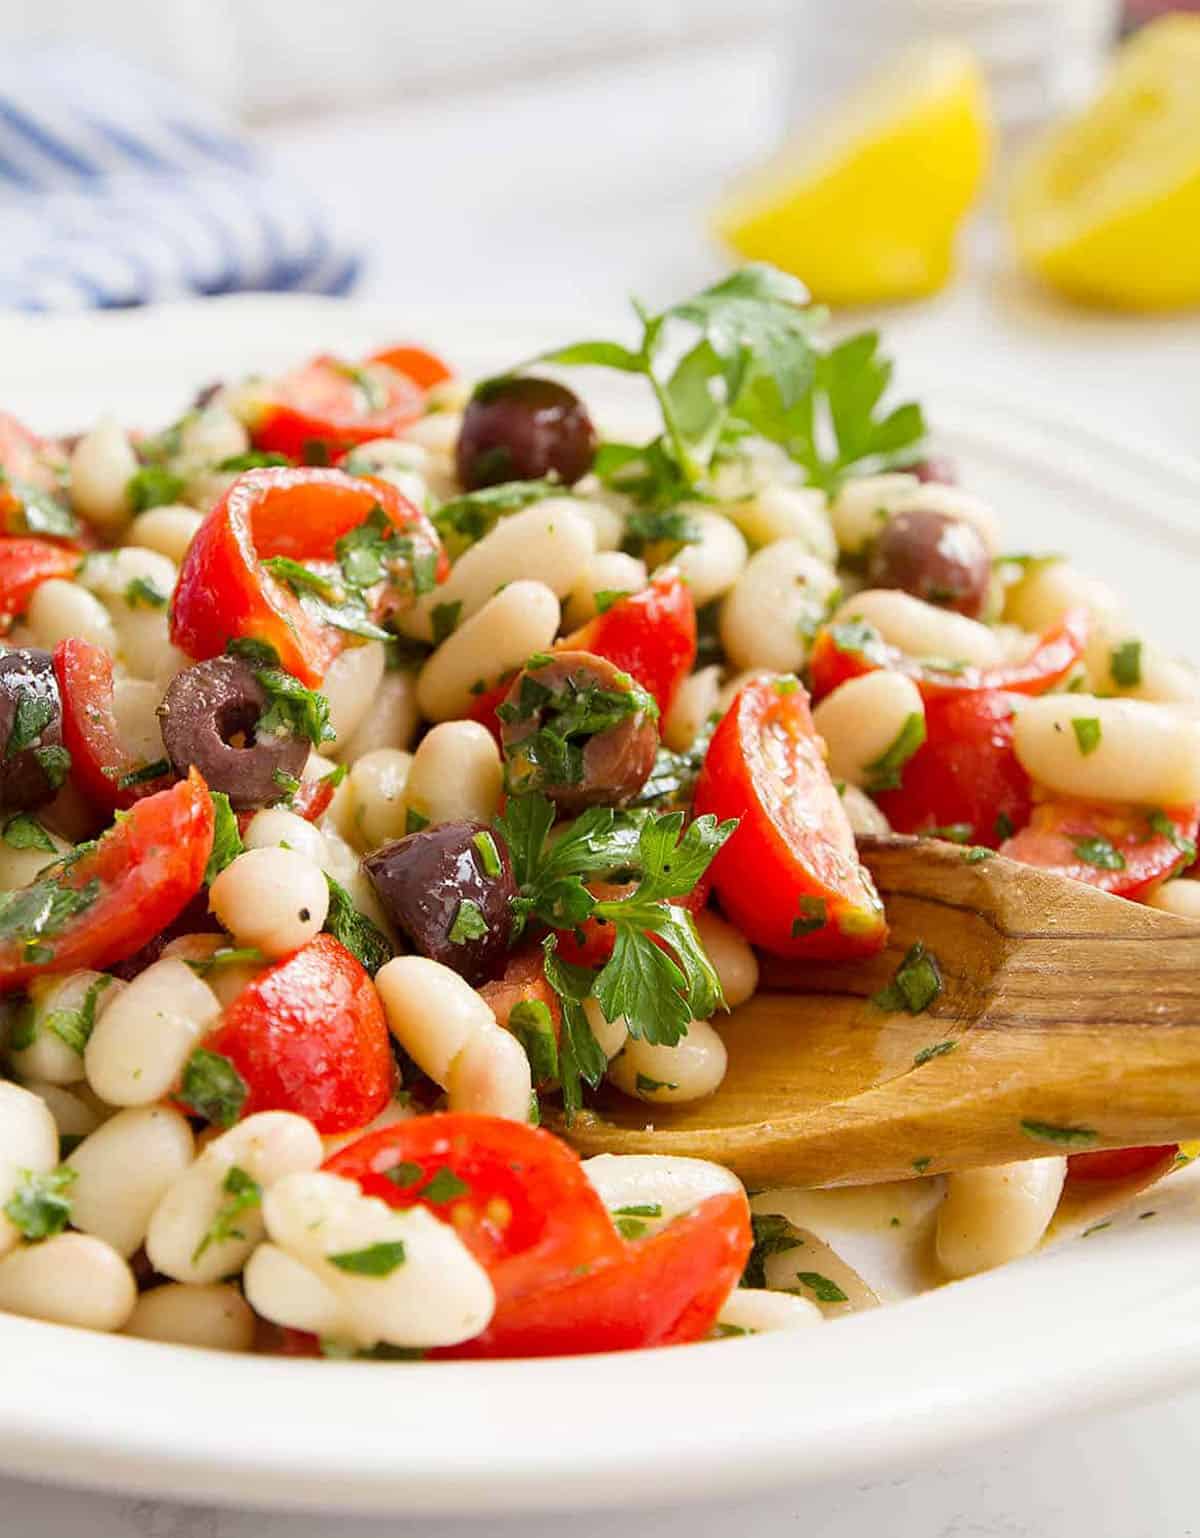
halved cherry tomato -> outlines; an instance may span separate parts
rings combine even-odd
[[[854,837],[842,801],[830,778],[813,725],[806,692],[793,680],[759,677],[745,684],[715,731],[696,787],[694,811],[741,819],[711,866],[715,888],[725,913],[750,942],[783,957],[842,959],[873,954],[885,946],[888,931],[883,909],[870,877],[857,858]]]
[[[214,819],[211,800],[202,778],[193,770],[187,780],[140,802],[79,857],[28,890],[53,894],[86,891],[95,883],[93,899],[58,925],[51,922],[38,935],[32,932],[33,920],[18,923],[20,894],[8,901],[0,922],[0,993],[12,991],[44,971],[65,972],[80,967],[101,968],[133,955],[171,923],[200,888],[212,847]],[[39,912],[45,912],[46,904],[35,904]]]
[[[317,687],[342,645],[342,633],[310,616],[290,588],[274,579],[262,566],[262,560],[280,555],[299,561],[333,561],[337,541],[365,520],[377,504],[397,531],[411,541],[413,558],[435,558],[435,580],[442,581],[449,570],[447,557],[429,520],[390,483],[372,478],[355,478],[336,470],[275,468],[250,471],[238,478],[200,526],[184,559],[172,604],[172,641],[197,661],[222,653],[231,638],[246,637],[269,643],[280,657],[281,665],[309,687]]]
[[[1134,900],[1144,896],[1148,887],[1168,876],[1192,859],[1200,816],[1200,807],[1194,806],[1149,811],[1122,806],[1093,804],[1063,799],[1044,801],[1034,808],[1029,825],[1000,846],[1001,854]],[[1163,831],[1168,823],[1173,832]],[[1164,817],[1166,824],[1155,826]]]
[[[697,644],[695,607],[689,589],[676,570],[670,568],[657,574],[646,588],[620,600],[559,643],[563,649],[587,651],[602,657],[630,675],[656,698],[662,717],[666,715],[677,691],[695,663]]]
[[[175,777],[169,768],[147,781],[136,778],[148,765],[132,756],[121,742],[113,708],[113,665],[111,656],[102,648],[74,636],[59,643],[52,657],[61,700],[63,743],[71,755],[71,780],[91,803],[105,812],[126,808],[168,786]]]
[[[249,1088],[242,1115],[271,1110],[291,1111],[309,1119],[323,1135],[347,1131],[368,1124],[385,1106],[392,1092],[393,1068],[387,1025],[377,992],[364,968],[338,940],[324,932],[248,984],[226,1009],[220,1025],[203,1041],[206,1049],[229,1058]]]
[[[7,630],[13,619],[24,612],[38,586],[49,578],[72,578],[83,556],[81,550],[73,544],[52,542],[43,538],[0,535],[0,631]],[[4,489],[0,484],[0,501]]]
[[[1173,1164],[1178,1151],[1178,1144],[1152,1147],[1114,1150],[1068,1155],[1068,1180],[1083,1183],[1119,1181],[1149,1174],[1161,1165],[1163,1174]]]
[[[623,1242],[621,1256],[602,1259],[531,1293],[518,1308],[499,1310],[483,1334],[459,1346],[431,1353],[442,1358],[515,1358],[586,1354],[689,1343],[702,1339],[712,1327],[725,1300],[742,1273],[752,1245],[748,1206],[744,1197],[733,1193],[711,1197],[648,1238]]]
[[[324,1169],[357,1182],[365,1193],[400,1209],[419,1203],[453,1227],[489,1274],[496,1292],[497,1308],[493,1327],[523,1312],[529,1297],[601,1260],[621,1258],[625,1245],[575,1153],[547,1131],[503,1119],[466,1113],[443,1113],[420,1117],[369,1135],[331,1156]]]
[[[453,377],[453,371],[439,356],[416,344],[399,344],[371,354],[370,362],[382,364],[405,376],[421,389],[427,391],[435,385]]]
[[[1013,749],[1013,710],[1007,696],[991,689],[933,701],[926,707],[926,739],[902,770],[902,786],[874,797],[896,832],[921,833],[950,828],[963,842],[994,847],[1028,823],[1032,807],[1032,786]]]
[[[467,713],[469,718],[485,726],[499,742],[501,738],[501,724],[496,711],[506,698],[516,673],[509,671],[494,685],[485,689],[473,698]]]
[[[274,383],[269,404],[251,434],[254,445],[259,450],[281,453],[301,462],[325,464],[356,445],[379,438],[392,437],[423,414],[422,392],[413,380],[387,366],[350,365],[330,355],[321,355]]]
[[[558,956],[567,962],[592,967],[603,965],[612,954],[615,938],[613,926],[603,918],[588,918],[578,931],[558,931]],[[712,874],[707,870],[691,893],[669,900],[695,915],[706,906],[712,887]],[[599,900],[620,899],[632,891],[637,883],[616,884],[605,882],[589,882],[588,889]],[[658,936],[651,934],[650,939],[668,949]]]
[[[1082,658],[1091,625],[1084,609],[1069,611],[1060,622],[1045,633],[1025,660],[986,668],[968,666],[952,669],[913,659],[888,644],[869,626],[858,626],[852,622],[822,628],[815,639],[808,663],[814,698],[819,700],[848,679],[881,669],[903,672],[913,679],[927,703],[945,697],[986,690],[1035,695],[1047,692],[1063,681]]]
[[[311,822],[317,822],[328,809],[336,792],[335,770],[319,778],[303,780],[291,799],[290,808],[295,814]]]

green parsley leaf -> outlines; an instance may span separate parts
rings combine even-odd
[[[332,934],[359,962],[370,975],[374,976],[383,965],[392,958],[393,952],[390,942],[377,925],[357,908],[348,892],[333,877],[325,874],[330,896],[329,908],[324,927],[325,932]]]
[[[1098,836],[1082,838],[1076,841],[1073,846],[1076,857],[1083,862],[1099,869],[1118,871],[1126,869],[1125,857],[1107,838]]]
[[[1101,723],[1098,718],[1073,718],[1071,723],[1081,756],[1088,756],[1100,746],[1102,735]]]
[[[636,1076],[635,1083],[635,1090],[640,1095],[652,1095],[662,1090],[672,1091],[677,1090],[679,1086],[676,1082],[658,1080],[648,1075],[639,1072]]]
[[[69,509],[47,490],[20,478],[7,475],[0,466],[0,485],[6,484],[20,506],[20,519],[25,533],[56,538],[73,538],[81,531],[79,521]],[[17,529],[10,528],[4,532],[21,532]]]
[[[513,1006],[506,1026],[520,1043],[529,1061],[532,1079],[535,1084],[544,1084],[559,1078],[558,1048],[549,1007],[544,1001],[535,999],[521,999]]]
[[[933,1161],[931,1156],[923,1156],[912,1161],[912,1167],[918,1175],[923,1175],[928,1169]]]
[[[521,674],[515,702],[509,699],[497,707],[496,715],[507,726],[530,725],[524,736],[505,734],[506,783],[510,794],[525,794],[551,787],[581,784],[584,777],[584,752],[591,739],[634,717],[657,719],[658,711],[653,697],[629,678],[627,687],[603,689],[592,682],[589,673],[569,674],[549,685],[535,676],[539,669],[536,657]]]
[[[77,1008],[52,1010],[44,1017],[43,1028],[58,1036],[68,1047],[82,1057],[94,1028],[97,1006],[100,995],[114,981],[109,975],[101,975],[90,984]]]
[[[197,976],[206,977],[212,973],[227,967],[239,965],[259,965],[264,963],[267,959],[258,947],[238,947],[226,946],[215,950],[209,956],[197,959],[188,959],[184,962]]]
[[[753,1213],[751,1217],[753,1246],[740,1282],[741,1287],[762,1289],[766,1287],[765,1262],[772,1256],[803,1246],[804,1242],[795,1226],[784,1215],[768,1213]]]
[[[889,986],[873,996],[871,1002],[881,1009],[889,1011],[904,1011],[915,1015],[924,1012],[940,994],[942,987],[941,972],[936,958],[921,942],[917,942],[907,952]]]
[[[168,595],[160,590],[150,578],[139,576],[132,579],[125,588],[123,596],[126,604],[130,609],[145,608],[156,610],[164,609],[168,602]]]
[[[492,835],[484,830],[474,835],[472,842],[478,854],[480,866],[484,875],[493,879],[501,876],[503,868],[499,851]]]
[[[443,503],[432,520],[443,539],[460,550],[479,540],[493,528],[502,516],[518,511],[550,497],[562,495],[564,488],[557,480],[548,479],[506,481],[455,497]]]
[[[412,807],[406,809],[405,820],[405,828],[406,836],[421,831],[429,826],[430,822],[429,818]]]
[[[266,693],[268,702],[255,727],[255,735],[292,735],[306,738],[316,747],[336,736],[329,721],[329,703],[324,695],[308,689],[289,673],[280,668],[260,668],[255,676]]]
[[[185,1065],[181,1082],[181,1097],[194,1112],[216,1126],[228,1129],[238,1120],[249,1093],[247,1084],[229,1057],[199,1047],[191,1055]]]
[[[628,1241],[635,1241],[643,1237],[647,1231],[647,1223],[635,1217],[623,1216],[616,1216],[615,1221],[615,1226],[622,1237]]]
[[[792,938],[798,938],[824,928],[828,920],[827,902],[823,897],[803,896],[799,900],[800,916],[793,920],[791,928]]]
[[[630,592],[626,590],[606,589],[600,589],[593,592],[593,599],[597,615],[605,614],[617,603],[630,596]]]
[[[459,625],[463,604],[459,601],[434,605],[431,612],[433,643],[435,648],[441,645],[455,630]]]
[[[644,1203],[642,1204],[630,1204],[614,1209],[614,1216],[629,1216],[656,1219],[663,1217],[663,1208],[661,1203]]]
[[[903,768],[925,741],[926,735],[924,712],[914,712],[908,715],[894,740],[880,757],[865,766],[867,778],[864,788],[870,793],[901,788]]]
[[[193,1265],[214,1244],[224,1243],[232,1239],[243,1240],[248,1236],[237,1225],[243,1214],[261,1206],[263,1188],[238,1166],[234,1165],[228,1169],[221,1188],[229,1199],[222,1203],[212,1223],[192,1253]]]
[[[9,847],[20,850],[35,849],[53,854],[57,851],[55,844],[41,823],[30,813],[23,812],[14,814],[5,821],[3,827],[3,840]]]
[[[922,1048],[915,1055],[913,1061],[914,1066],[918,1067],[938,1057],[943,1056],[955,1050],[957,1042],[953,1040],[947,1040]]]
[[[52,721],[55,713],[53,702],[50,698],[32,691],[19,693],[4,754],[5,759],[10,759],[34,744]]]
[[[679,753],[660,746],[650,775],[631,805],[635,807],[655,807],[662,810],[671,810],[690,805],[694,791],[716,723],[712,721],[699,732],[691,747]]]
[[[126,789],[153,782],[170,773],[172,764],[164,758],[140,766],[120,776],[117,781],[119,789]]]
[[[994,851],[984,846],[975,846],[963,851],[962,858],[964,864],[974,864],[981,863],[996,856]]]
[[[282,790],[283,795],[279,804],[290,807],[301,784],[300,778],[280,768],[276,768],[272,773],[272,779],[275,785]],[[332,778],[332,774],[325,777]]]
[[[405,1247],[402,1240],[379,1242],[363,1249],[330,1255],[329,1262],[340,1270],[349,1274],[379,1278],[386,1277],[405,1263]]]
[[[1026,1136],[1035,1141],[1041,1141],[1069,1147],[1086,1147],[1095,1142],[1098,1135],[1095,1130],[1087,1127],[1057,1125],[1031,1119],[1022,1119],[1020,1123],[1021,1129]]]
[[[1120,688],[1130,689],[1139,687],[1142,681],[1142,641],[1131,639],[1113,648],[1110,653],[1110,674],[1114,683]]]
[[[481,909],[473,900],[464,898],[460,901],[448,934],[448,940],[453,944],[464,944],[488,935],[489,927]]]
[[[565,1120],[569,1127],[582,1105],[582,1084],[598,1087],[607,1068],[607,1058],[595,1039],[582,1005],[591,992],[593,975],[590,970],[562,962],[556,955],[556,937],[550,934],[543,942],[544,968],[547,981],[559,997],[561,1032],[558,1050],[560,1079]]]
[[[419,1193],[421,1199],[436,1205],[444,1205],[470,1193],[470,1185],[453,1172],[449,1167],[443,1166],[434,1172]]]
[[[697,544],[700,539],[700,528],[693,515],[682,507],[636,509],[626,520],[623,548],[630,555],[641,556],[649,545],[664,543],[675,545]]]
[[[234,637],[227,642],[225,648],[226,654],[238,657],[256,667],[271,668],[278,668],[281,663],[276,649],[268,643],[251,637]]]
[[[21,1171],[15,1190],[2,1209],[5,1215],[28,1242],[38,1242],[63,1232],[71,1218],[71,1200],[67,1193],[77,1177],[77,1172],[69,1166],[63,1165],[49,1172]]]
[[[386,1178],[401,1189],[408,1189],[418,1184],[424,1177],[424,1170],[420,1164],[410,1161],[402,1161],[383,1172]]]
[[[1010,839],[1015,831],[1014,825],[1008,814],[1002,811],[996,815],[994,823],[994,834],[998,841],[1003,841]]]
[[[795,1278],[805,1290],[811,1291],[818,1302],[827,1303],[838,1303],[850,1301],[842,1288],[829,1278],[819,1273],[811,1272],[797,1272]]]
[[[142,467],[131,477],[126,486],[126,496],[132,511],[136,514],[155,507],[178,502],[184,489],[184,480],[161,465],[150,464]]]
[[[1182,854],[1185,865],[1194,862],[1197,856],[1196,842],[1184,835],[1173,820],[1161,808],[1150,812],[1147,818],[1150,829],[1155,833],[1166,838]]]
[[[345,580],[341,571],[322,574],[289,557],[277,556],[262,560],[261,566],[270,576],[290,589],[308,614],[319,622],[366,639],[389,641],[392,636],[372,619],[361,591]]]
[[[40,943],[59,934],[69,922],[90,907],[101,894],[101,882],[95,877],[80,888],[67,884],[69,866],[65,863],[53,869],[52,873],[24,888],[0,892],[0,939],[15,941],[23,946],[27,960],[43,963],[53,960],[53,950]]]
[[[216,469],[222,473],[241,473],[255,469],[287,466],[290,462],[286,455],[269,451],[250,450],[228,457],[217,464]]]
[[[244,851],[237,818],[233,811],[227,794],[219,791],[209,791],[214,817],[214,835],[211,853],[206,867],[204,879],[206,884],[211,884],[215,877]]]
[[[963,845],[970,843],[974,830],[972,825],[964,822],[950,824],[932,828],[920,836],[940,839],[945,841]]]
[[[64,784],[71,767],[72,760],[69,751],[60,745],[56,745],[40,746],[33,749],[33,756],[50,786],[56,790]]]

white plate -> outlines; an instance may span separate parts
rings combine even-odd
[[[661,1352],[562,1361],[392,1366],[229,1357],[75,1332],[0,1315],[0,1470],[179,1498],[414,1514],[660,1504],[840,1477],[862,1477],[1053,1418],[1200,1383],[1200,1301],[1193,1280],[1200,1257],[1200,1183],[1179,1176],[1109,1229],[984,1277],[818,1330]],[[1018,400],[992,401],[907,359],[908,383],[918,382],[944,447],[961,457],[968,482],[996,503],[1016,548],[1065,549],[1124,589],[1158,635],[1185,650],[1193,620],[1200,470]],[[531,328],[453,313],[412,315],[308,301],[241,300],[165,312],[40,323],[0,321],[0,401],[46,429],[82,424],[102,401],[125,417],[160,422],[204,379],[256,365],[273,366],[324,345],[353,349],[405,334],[429,337],[471,370],[493,367],[544,341],[586,332],[578,317]],[[486,340],[499,329],[519,339],[514,347]]]

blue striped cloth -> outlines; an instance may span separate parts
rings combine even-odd
[[[159,300],[251,290],[340,294],[352,287],[361,265],[355,249],[339,239],[311,194],[268,164],[209,107],[153,73],[91,48],[54,46],[0,49],[0,308],[40,310],[131,306]]]

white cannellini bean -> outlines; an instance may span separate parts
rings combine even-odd
[[[640,559],[615,549],[599,549],[590,560],[584,576],[572,591],[564,608],[564,624],[567,631],[579,628],[597,614],[597,594],[634,594],[646,586],[648,578],[646,565]]]
[[[1157,646],[1123,627],[1115,630],[1099,627],[1093,633],[1085,653],[1087,671],[1094,692],[1161,703],[1200,703],[1200,672],[1191,663],[1170,656]]]
[[[609,1022],[605,1016],[598,1000],[591,996],[584,1003],[583,1008],[594,1038],[606,1057],[610,1062],[623,1048],[629,1039],[628,1024],[623,1016],[618,1016],[616,1020]]]
[[[184,669],[192,665],[192,660],[180,648],[168,643],[160,652],[151,681],[158,690],[161,698],[171,681]]]
[[[921,484],[915,476],[903,472],[853,478],[845,483],[832,503],[830,515],[838,546],[845,555],[854,556],[862,554],[865,548],[878,534],[888,519],[895,503],[911,492],[918,490]]]
[[[28,1080],[23,1087],[29,1090],[45,1103],[54,1119],[60,1139],[71,1138],[81,1140],[96,1130],[105,1120],[97,1104],[76,1089],[68,1089],[56,1084]]]
[[[217,398],[185,419],[181,429],[178,459],[180,468],[185,474],[189,469],[215,465],[245,453],[251,446],[246,428],[223,399]]]
[[[359,758],[380,748],[409,749],[421,720],[416,700],[416,674],[412,669],[402,668],[387,671],[366,714],[353,735],[342,741],[337,756],[343,763],[352,764]]]
[[[936,1244],[939,1263],[948,1276],[960,1278],[988,1270],[1030,1253],[1041,1239],[1056,1209],[1066,1175],[1066,1158],[1057,1157],[958,1172],[948,1175],[945,1199],[938,1213]]]
[[[887,836],[891,831],[890,822],[884,813],[868,795],[857,786],[847,783],[842,794],[843,805],[852,830],[858,836]]]
[[[134,1337],[188,1347],[236,1352],[249,1352],[253,1347],[256,1327],[253,1311],[235,1286],[227,1284],[199,1285],[166,1283],[140,1295],[123,1333]]]
[[[425,596],[397,622],[404,633],[429,642],[433,637],[432,612],[436,606],[460,604],[459,625],[464,624],[507,583],[523,579],[541,582],[561,600],[579,584],[596,549],[592,524],[572,497],[549,499],[505,518],[460,557],[444,584]]]
[[[161,958],[137,976],[105,1009],[93,1031],[83,1056],[88,1083],[104,1102],[114,1106],[145,1106],[164,1098],[173,1088],[192,1049],[220,1014],[220,1005],[212,989],[179,958]]]
[[[529,1120],[533,1088],[529,1061],[521,1045],[513,1035],[497,1025],[470,1037],[450,1064],[445,1083],[450,1110],[488,1115],[524,1122]]]
[[[722,510],[735,522],[753,546],[765,546],[787,539],[801,541],[815,558],[830,567],[836,564],[838,551],[824,494],[817,489],[772,482],[747,500],[725,505]]]
[[[357,758],[348,777],[355,842],[365,851],[369,852],[406,834],[405,790],[413,760],[411,754],[397,749],[381,748]]]
[[[819,1307],[809,1299],[792,1294],[760,1288],[734,1287],[718,1316],[717,1325],[732,1333],[758,1334],[806,1328],[823,1323],[824,1317]]]
[[[978,497],[957,486],[938,483],[924,483],[906,490],[894,498],[889,498],[888,519],[909,511],[922,511],[934,513],[969,524],[979,533],[993,558],[1000,552],[999,530],[996,519],[990,507]]]
[[[1104,699],[1078,694],[1058,694],[1028,700],[1018,711],[1014,726],[1014,745],[1018,761],[1034,780],[1062,794],[1092,800],[1128,802],[1154,806],[1178,805],[1200,799],[1200,721],[1170,706],[1125,699]],[[1097,722],[1081,740],[1072,722]],[[1099,738],[1089,745],[1098,728]]]
[[[462,424],[462,413],[454,410],[441,410],[428,413],[404,429],[404,440],[422,447],[433,456],[454,456]]]
[[[438,724],[420,742],[413,757],[405,793],[406,806],[427,818],[431,825],[460,820],[490,821],[498,812],[504,779],[499,749],[493,736],[484,725],[473,721],[455,721]]]
[[[673,1104],[694,1101],[715,1092],[726,1075],[727,1055],[723,1041],[709,1022],[692,1020],[687,1035],[673,1046],[651,1044],[639,1039],[630,1039],[625,1048],[609,1065],[608,1078],[623,1093],[654,1104]]]
[[[374,978],[393,1036],[423,1071],[438,1084],[445,1087],[452,1062],[474,1036],[500,1030],[488,1005],[458,973],[439,963],[418,955],[399,956],[386,963]]]
[[[721,513],[699,508],[689,508],[688,512],[698,537],[694,542],[683,545],[670,561],[688,585],[695,605],[699,608],[730,591],[746,566],[749,554],[745,537],[735,523]]]
[[[54,846],[53,852],[42,849],[16,849],[0,838],[0,890],[14,890],[30,884],[36,879],[39,873],[59,855],[68,853],[72,845],[42,824]]]
[[[104,1242],[89,1235],[68,1232],[9,1253],[0,1263],[0,1310],[55,1323],[104,1332],[120,1331],[131,1315],[137,1299],[136,1283],[127,1262]]]
[[[1181,878],[1165,882],[1147,899],[1148,905],[1158,910],[1195,921],[1200,920],[1200,880]]]
[[[76,1147],[67,1162],[78,1174],[71,1188],[71,1221],[74,1227],[107,1241],[119,1254],[129,1258],[143,1242],[153,1211],[173,1180],[191,1164],[195,1142],[187,1119],[172,1107],[160,1105],[119,1111]]]
[[[59,1137],[57,1126],[49,1108],[35,1093],[0,1079],[0,1257],[15,1247],[21,1239],[20,1232],[4,1214],[3,1209],[22,1180],[24,1170],[43,1174],[54,1168],[58,1161]]]
[[[103,533],[113,535],[128,522],[131,512],[128,490],[130,480],[139,470],[139,462],[127,435],[113,417],[105,417],[89,432],[79,439],[70,456],[70,491],[72,506],[88,523]]]
[[[873,626],[888,643],[913,658],[930,658],[989,667],[1003,660],[1001,643],[994,631],[984,624],[948,610],[936,607],[899,590],[889,589],[867,589],[845,600],[833,616],[833,623],[861,620]]]
[[[595,550],[600,553],[617,552],[625,535],[625,521],[634,506],[630,498],[588,481],[586,493],[581,486],[575,487],[577,508],[589,522],[593,530]]]
[[[275,1244],[267,1241],[258,1245],[246,1263],[242,1280],[245,1295],[256,1314],[280,1326],[309,1332],[323,1338],[343,1339],[351,1336],[353,1328],[341,1299],[309,1267]]]
[[[881,777],[876,767],[905,734],[912,733],[914,750],[923,736],[925,713],[922,697],[914,682],[902,674],[883,669],[848,680],[823,699],[813,710],[813,721],[828,750],[828,765],[832,778],[862,787]]]
[[[745,1193],[742,1184],[729,1170],[711,1161],[679,1156],[601,1154],[583,1161],[582,1168],[610,1212],[629,1207],[661,1207],[661,1215],[653,1220],[665,1224],[686,1213],[713,1196]]]
[[[124,543],[127,547],[137,547],[154,551],[168,558],[177,565],[181,564],[193,539],[203,520],[203,514],[194,508],[183,504],[164,504],[137,515],[125,532]]]
[[[695,916],[695,923],[702,945],[718,976],[727,1005],[732,1009],[748,1001],[757,990],[759,981],[759,964],[755,953],[740,931],[712,911],[706,909]]]
[[[304,856],[313,863],[323,867],[326,856],[325,840],[319,829],[310,821],[283,807],[268,807],[254,814],[242,837],[246,849],[286,847]]]
[[[549,649],[559,628],[560,606],[557,597],[543,582],[516,580],[509,583],[461,625],[439,646],[420,671],[417,682],[417,701],[422,714],[431,721],[452,721],[465,715],[474,700],[473,687],[489,683],[507,671],[523,666],[529,655]]]
[[[237,947],[255,947],[271,958],[284,956],[300,948],[321,931],[328,913],[329,893],[322,869],[306,856],[288,848],[253,848],[235,858],[214,880],[209,890],[209,907],[232,936]]]
[[[382,682],[386,666],[386,651],[379,641],[369,641],[364,644],[345,647],[329,666],[320,690],[329,702],[329,723],[335,735],[326,746],[334,753],[351,738],[370,710]]]
[[[52,578],[41,583],[32,596],[27,613],[28,624],[36,645],[51,651],[62,641],[74,637],[85,640],[115,655],[118,650],[117,632],[109,612],[102,602],[78,583],[64,579]]]
[[[264,1216],[271,1241],[313,1271],[342,1304],[354,1343],[368,1347],[381,1341],[402,1346],[427,1347],[454,1344],[471,1338],[485,1328],[495,1309],[495,1295],[489,1277],[453,1229],[419,1206],[398,1212],[377,1199],[365,1196],[355,1183],[328,1173],[286,1176],[264,1195]],[[398,1263],[385,1274],[362,1275],[335,1262],[340,1258],[392,1243],[400,1247]]]
[[[164,757],[164,749],[157,710],[163,696],[156,684],[141,678],[117,678],[114,683],[112,703],[119,741],[135,761],[152,763]]]
[[[837,574],[813,556],[804,541],[789,538],[759,550],[751,557],[737,581],[722,603],[719,624],[721,640],[730,662],[738,669],[762,668],[782,672],[798,672],[806,660],[813,635],[824,619],[828,608],[838,590]]]
[[[372,884],[362,867],[360,854],[333,828],[325,823],[323,833],[327,855],[322,869],[345,889],[356,907],[387,934],[391,934],[391,926],[379,903]]]
[[[265,964],[248,961],[224,962],[206,971],[204,979],[216,997],[222,1010],[227,1009],[244,988],[265,970]],[[211,933],[198,933],[178,937],[163,947],[162,958],[175,957],[188,962],[201,962],[210,960],[217,952],[233,948],[228,936]]]
[[[1042,633],[1060,621],[1069,608],[1081,607],[1086,610],[1096,626],[1108,629],[1120,629],[1127,624],[1127,606],[1115,591],[1102,580],[1080,571],[1067,561],[1055,561],[1036,565],[1006,592],[1003,618],[1029,632]]]
[[[252,1205],[238,1214],[237,1234],[205,1244],[217,1216],[229,1198],[224,1185],[231,1170],[237,1168],[266,1191],[277,1181],[293,1173],[317,1169],[324,1156],[320,1135],[306,1118],[287,1112],[263,1112],[252,1115],[208,1144],[197,1160],[173,1180],[152,1213],[144,1245],[154,1269],[180,1282],[209,1284],[239,1271],[265,1231],[261,1209]]]
[[[52,976],[34,982],[30,987],[29,1013],[25,1023],[34,1035],[26,1048],[9,1047],[12,1065],[19,1077],[61,1085],[77,1084],[85,1078],[84,1056],[52,1028],[54,1015],[73,1015],[86,1008],[88,993],[94,988],[92,1011],[93,1025],[126,985],[97,971],[84,969],[62,976]]]
[[[678,688],[669,710],[662,724],[662,737],[667,747],[677,752],[684,752],[690,747],[708,720],[717,710],[721,686],[720,681],[721,671],[719,665],[710,665],[689,675]]]
[[[129,671],[140,680],[152,678],[161,664],[162,651],[170,644],[167,607],[177,580],[176,564],[165,556],[148,549],[129,547],[89,556],[78,579],[106,605],[116,629],[120,653]]]

